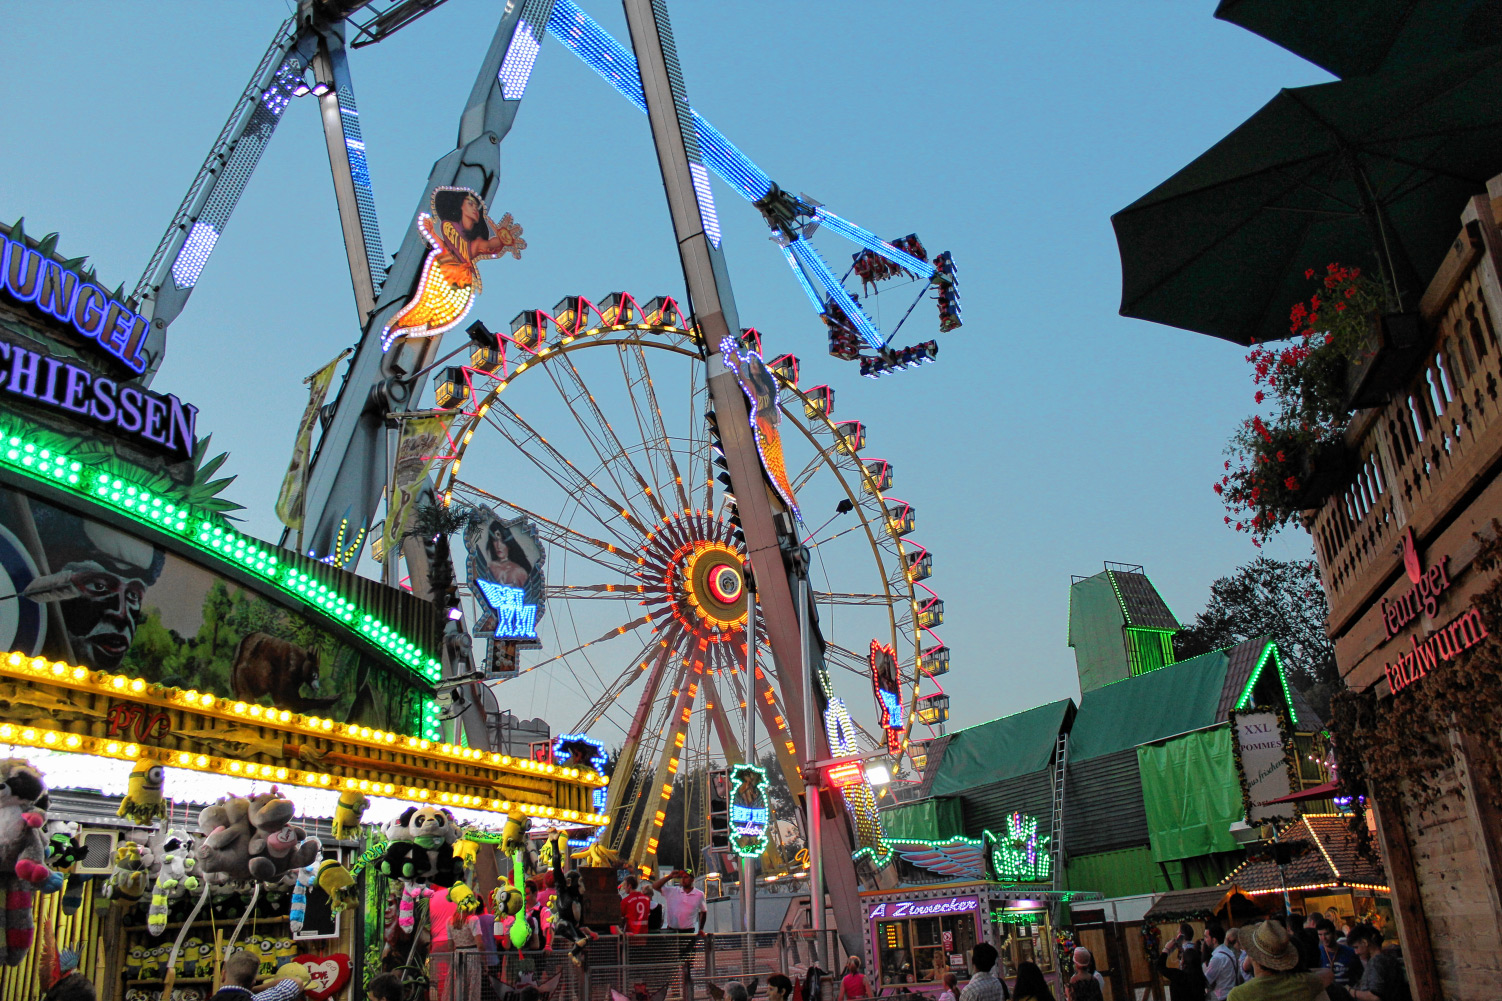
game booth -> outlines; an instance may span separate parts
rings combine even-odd
[[[62,973],[77,968],[107,1001],[196,1001],[221,985],[221,961],[231,943],[260,957],[263,974],[296,965],[311,998],[356,997],[386,956],[409,957],[392,938],[421,936],[414,905],[439,891],[454,900],[495,885],[529,825],[597,828],[598,747],[564,737],[534,761],[445,742],[438,704],[442,609],[404,592],[245,535],[225,516],[232,509],[193,404],[149,384],[149,323],[78,260],[58,257],[55,234],[37,241],[17,226],[0,228],[0,805],[13,872],[7,874],[3,1001],[33,1000]]]

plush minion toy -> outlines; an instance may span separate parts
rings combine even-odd
[[[154,758],[148,756],[138,759],[128,779],[126,796],[122,800],[117,812],[119,816],[126,817],[138,825],[150,825],[155,819],[168,816],[163,800],[164,772],[162,764]]]
[[[332,820],[331,830],[334,837],[340,839],[357,837],[362,816],[369,804],[367,798],[357,790],[347,789],[340,794]]]
[[[198,964],[199,948],[202,943],[201,939],[195,936],[186,939],[180,952],[176,966],[179,977],[193,977],[198,975]]]
[[[280,973],[287,964],[292,962],[298,951],[291,938],[281,938],[276,941],[274,952],[275,970]]]
[[[134,946],[130,950],[125,963],[127,980],[141,979],[145,958],[145,950],[139,946]]]
[[[275,954],[276,946],[275,942],[268,938],[259,940],[258,952],[260,959],[259,973],[264,976],[276,972],[276,958]]]

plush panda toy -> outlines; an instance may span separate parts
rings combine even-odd
[[[407,808],[387,829],[389,844],[381,866],[382,873],[392,878],[447,887],[462,878],[461,866],[455,861],[454,846],[459,839],[459,829],[453,816],[446,810],[431,806]]]

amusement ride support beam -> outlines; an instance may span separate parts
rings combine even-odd
[[[638,750],[646,722],[661,686],[667,665],[676,647],[670,638],[665,637],[665,641],[653,660],[638,706],[614,767],[603,814],[610,818],[608,828],[601,834],[601,843],[619,851],[625,848],[624,837],[630,816],[619,816],[626,807],[623,801],[632,784]],[[686,665],[678,665],[675,670],[675,686],[682,689]]]
[[[803,699],[800,669],[808,669],[802,650],[817,648],[799,635],[792,591],[803,567],[790,574],[784,562],[781,535],[788,534],[796,545],[791,518],[767,487],[744,393],[718,351],[723,338],[739,338],[740,327],[723,255],[719,248],[719,228],[663,0],[622,0],[625,11],[694,318],[706,348],[709,389],[764,614],[770,647],[777,663],[785,711],[793,734],[805,733],[805,713],[818,710]],[[853,831],[838,808],[822,845],[834,908],[847,952],[863,956],[862,916],[853,857]],[[822,733],[814,746],[800,748],[805,759],[828,757]],[[814,912],[822,916],[822,902],[814,902]]]
[[[344,44],[342,21],[321,30],[321,42],[310,65],[317,80],[330,86],[318,99],[359,322],[362,327],[375,305],[376,295],[385,276],[382,245],[369,184],[369,174]],[[358,186],[355,175],[357,169],[363,175]],[[360,205],[363,192],[366,205]]]
[[[332,415],[312,457],[307,480],[304,549],[323,556],[332,552],[342,526],[352,531],[370,526],[388,479],[386,448],[387,414],[411,410],[423,387],[429,362],[441,353],[441,337],[402,339],[383,351],[381,342],[384,325],[407,303],[417,286],[429,248],[416,226],[418,216],[429,211],[433,189],[444,186],[467,187],[479,193],[488,208],[493,207],[500,188],[500,147],[518,112],[523,91],[515,79],[502,80],[500,71],[509,50],[516,45],[532,53],[539,39],[533,31],[516,29],[523,18],[533,26],[539,14],[544,20],[551,0],[528,0],[510,4],[502,15],[462,113],[455,148],[435,163],[404,232],[403,240],[361,334],[356,353],[332,407]]]

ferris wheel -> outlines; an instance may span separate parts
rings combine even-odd
[[[514,678],[549,671],[556,688],[574,687],[581,710],[573,729],[621,749],[605,810],[612,818],[606,843],[634,865],[652,865],[663,815],[675,776],[697,762],[757,760],[770,751],[789,775],[798,768],[780,699],[777,667],[762,642],[748,659],[749,594],[744,543],[719,466],[699,335],[671,297],[645,301],[617,292],[595,304],[583,296],[567,296],[551,310],[524,310],[500,337],[476,323],[465,364],[445,368],[434,389],[437,405],[454,413],[450,449],[434,478],[441,502],[481,512],[471,524],[490,524],[507,538],[470,531],[469,595],[479,636],[491,642],[490,667]],[[800,387],[796,357],[770,358],[789,485],[801,509],[824,648],[827,694],[840,697],[865,751],[884,747],[899,761],[915,740],[942,733],[941,688],[934,677],[948,671],[948,652],[934,630],[942,622],[943,604],[925,581],[932,572],[932,555],[910,538],[917,525],[912,505],[890,496],[894,465],[868,456],[863,422],[837,417],[833,387]],[[508,576],[536,636],[507,634],[492,579]],[[753,750],[742,746],[747,702],[756,707],[761,738]],[[741,334],[741,351],[761,352],[760,334],[750,329]],[[658,790],[663,804],[640,803],[642,790]]]

